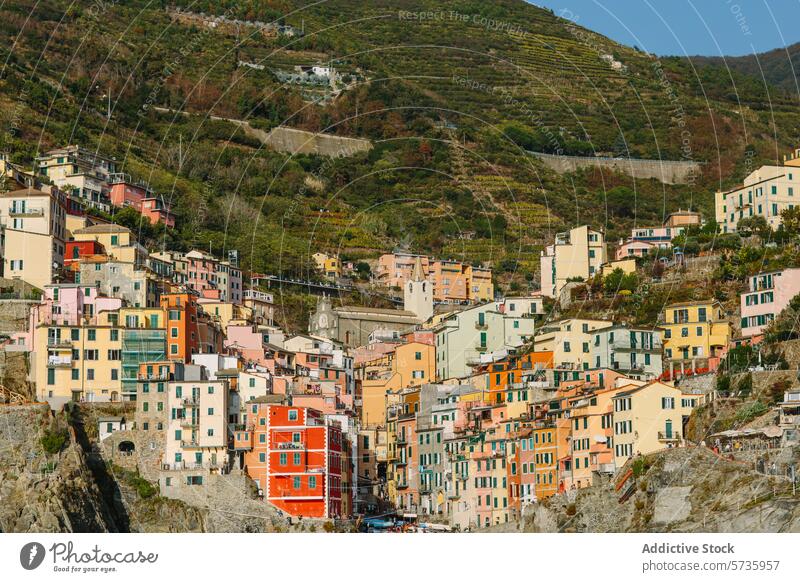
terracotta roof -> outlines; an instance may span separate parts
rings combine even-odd
[[[110,223],[108,224],[97,224],[76,230],[74,234],[91,234],[114,233],[131,233],[130,229],[121,225]]]
[[[2,197],[10,197],[8,198],[17,197],[51,197],[51,194],[43,191],[31,188],[27,188],[1,193]]]

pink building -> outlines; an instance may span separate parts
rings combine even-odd
[[[398,287],[402,288],[406,282],[411,280],[415,264],[419,257],[422,268],[423,276],[427,277],[429,272],[429,261],[428,257],[406,253],[383,254],[379,259],[376,273],[380,283],[389,287]]]
[[[38,324],[48,324],[68,326],[75,326],[83,322],[91,324],[99,313],[103,311],[115,311],[120,309],[123,301],[119,298],[111,298],[99,295],[96,286],[83,286],[76,284],[59,284],[45,286],[41,304],[32,307],[29,314],[28,332],[15,335],[15,343],[22,344],[32,348],[34,344],[36,329]]]
[[[149,186],[142,182],[134,183],[129,174],[114,174],[111,179],[110,197],[111,203],[115,206],[120,207],[131,206],[138,212],[142,211],[142,200],[153,197],[153,193]]]
[[[748,282],[749,290],[741,295],[740,299],[741,317],[741,329],[743,337],[751,337],[761,334],[765,328],[782,310],[786,308],[793,297],[800,293],[800,268],[792,268],[779,271],[761,273],[749,278]]]
[[[175,226],[175,216],[170,210],[169,206],[159,197],[152,197],[142,200],[140,213],[149,220],[151,224],[155,224],[162,221],[167,227],[171,228]]]
[[[624,243],[621,239],[618,247],[617,247],[615,255],[615,260],[620,260],[632,257],[644,257],[652,250],[658,248],[658,245],[645,241],[629,240]]]
[[[216,272],[218,263],[217,259],[210,255],[197,250],[193,250],[185,254],[187,277],[187,285],[202,296],[204,291],[208,289],[216,289]]]

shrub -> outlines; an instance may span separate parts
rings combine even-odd
[[[131,479],[132,483],[138,494],[140,498],[145,499],[149,498],[153,496],[157,493],[157,489],[150,482],[138,475],[136,475]]]
[[[645,457],[639,457],[633,461],[632,468],[633,476],[637,478],[646,473],[647,469],[649,468],[649,464]]]
[[[572,516],[576,515],[577,511],[577,507],[574,503],[570,503],[566,508],[566,515],[571,517]]]
[[[326,521],[323,525],[323,530],[327,533],[331,533],[335,531],[335,527],[334,523],[330,521]]]
[[[769,409],[765,404],[759,401],[756,401],[742,406],[742,407],[737,410],[734,420],[740,425],[745,424],[754,419],[766,413]]]
[[[723,396],[728,396],[730,392],[730,377],[726,375],[717,376],[716,383],[716,389],[719,394]]]
[[[51,455],[60,452],[63,448],[68,438],[68,431],[64,428],[50,428],[45,432],[40,441],[45,453]]]
[[[744,398],[749,396],[752,392],[753,384],[752,378],[752,374],[748,373],[738,383],[736,387],[740,397]]]

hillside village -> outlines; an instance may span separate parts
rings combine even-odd
[[[662,223],[633,228],[628,239],[609,244],[602,231],[581,225],[559,234],[542,252],[539,291],[512,297],[497,291],[490,268],[401,251],[382,254],[368,283],[359,282],[353,267],[321,249],[313,256],[315,281],[306,286],[318,301],[305,333],[293,334],[280,328],[271,276],[241,269],[235,250],[220,258],[198,249],[181,252],[145,248],[131,229],[102,219],[102,214],[130,206],[148,223],[175,226],[169,205],[144,182],[116,171],[114,161],[75,145],[44,153],[30,170],[2,159],[4,190],[0,195],[2,265],[3,415],[47,403],[55,420],[40,438],[44,454],[57,466],[68,440],[56,427],[63,411],[90,419],[91,451],[154,487],[159,497],[187,501],[227,480],[252,482],[252,497],[291,519],[350,521],[367,530],[418,528],[473,530],[519,523],[540,505],[553,506],[612,483],[620,505],[637,492],[636,479],[658,454],[673,449],[703,449],[720,460],[744,463],[754,472],[779,481],[796,478],[792,450],[800,435],[800,390],[789,362],[796,363],[797,313],[800,309],[799,207],[794,206],[795,187],[800,193],[800,150],[786,157],[783,165],[756,169],[739,188],[716,194],[716,217],[676,208]],[[382,291],[395,308],[346,304],[333,290],[359,284]],[[10,372],[13,359],[25,364]]]

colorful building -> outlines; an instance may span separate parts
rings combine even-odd
[[[563,288],[569,280],[580,280],[587,281],[596,274],[600,272],[600,266],[607,262],[607,251],[603,232],[594,230],[585,225],[566,232],[558,233],[553,244],[545,247],[541,255],[541,289],[543,295],[553,298],[558,298]]]
[[[293,516],[328,518],[349,517],[342,512],[342,499],[347,493],[342,490],[342,473],[350,465],[343,457],[343,435],[338,423],[326,423],[321,412],[312,409],[255,402],[249,402],[248,428],[234,432],[233,449],[242,452],[244,469],[257,484],[264,499],[279,509]]]
[[[748,278],[748,290],[740,295],[741,335],[746,338],[751,338],[760,334],[778,314],[786,308],[791,300],[800,293],[800,268],[790,268],[779,271],[763,272]]]
[[[715,369],[719,359],[727,349],[731,336],[731,324],[725,318],[720,303],[711,299],[667,305],[664,311],[662,326],[663,330],[664,356],[669,366],[670,377],[679,372]]]

